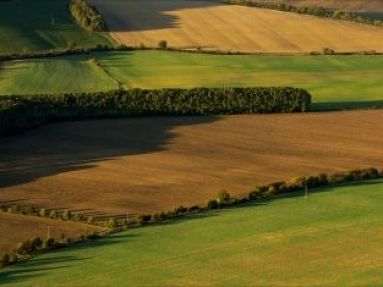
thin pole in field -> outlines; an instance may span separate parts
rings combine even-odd
[[[306,183],[305,190],[305,200],[308,196],[308,187]]]

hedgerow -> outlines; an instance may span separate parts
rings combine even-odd
[[[63,120],[122,117],[140,116],[201,115],[259,113],[276,113],[303,112],[309,109],[311,102],[311,95],[305,90],[287,87],[281,88],[272,88],[207,88],[146,90],[142,89],[120,90],[102,93],[95,93],[52,95],[14,96],[6,96],[0,97],[0,136],[23,131],[29,128],[45,123]]]

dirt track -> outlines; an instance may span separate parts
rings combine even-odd
[[[351,22],[345,22],[292,13],[230,5],[221,4],[217,2],[177,0],[112,0],[108,1],[92,0],[103,15],[111,31],[111,35],[117,42],[138,47],[141,43],[149,47],[157,46],[159,40],[166,40],[170,47],[186,49],[195,49],[197,46],[208,50],[224,50],[248,52],[293,53],[320,51],[327,47],[340,52],[376,50],[383,51],[383,29]]]
[[[22,135],[0,140],[0,202],[12,200],[22,203],[30,202],[47,207],[64,208],[92,213],[96,212],[118,214],[166,210],[182,204],[187,205],[202,203],[215,196],[218,190],[225,188],[233,194],[241,194],[248,191],[259,183],[287,179],[295,176],[373,166],[383,166],[383,110],[328,113],[314,113],[308,114],[229,116],[221,118],[205,117],[145,118],[64,123],[45,126]]]

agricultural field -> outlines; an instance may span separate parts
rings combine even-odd
[[[383,64],[383,56],[275,56],[234,55],[228,56],[175,53],[160,51],[137,51],[135,52],[123,52],[105,53],[97,56],[102,67],[115,79],[127,88],[199,87],[268,86],[292,86],[306,89],[313,95],[314,109],[372,106],[382,100],[383,88],[382,82]]]
[[[383,160],[383,141],[382,110],[370,111],[335,112],[300,114],[221,116],[213,117],[176,117],[140,118],[70,122],[48,125],[21,135],[0,139],[0,202],[12,201],[19,204],[30,203],[40,206],[58,209],[82,210],[86,214],[99,215],[109,214],[118,215],[163,211],[183,205],[206,204],[207,200],[215,197],[218,190],[227,189],[235,196],[246,194],[259,184],[289,179],[298,176],[316,174],[322,172],[334,172],[381,165]]]
[[[75,23],[67,11],[67,0],[12,0],[10,1],[0,1],[0,54],[25,53],[58,49],[65,49],[71,46],[75,45],[83,47],[94,47],[98,44],[111,44],[108,36],[97,33],[89,33],[84,30]]]
[[[87,56],[72,56],[63,58],[19,60],[3,63],[0,67],[0,94],[7,95],[7,94],[18,95],[48,93],[85,92],[93,92],[113,90],[118,88],[118,84],[113,81],[105,72],[102,68],[99,67],[96,60]]]
[[[335,10],[339,10],[352,12],[369,13],[383,13],[383,2],[380,0],[256,0],[255,2],[263,3],[282,4],[297,6],[312,7],[322,7]]]
[[[0,95],[11,94],[51,93],[68,92],[88,92],[103,91],[115,89],[121,84],[124,88],[159,88],[176,87],[181,88],[202,87],[288,86],[298,87],[306,89],[313,95],[314,109],[336,109],[381,106],[383,89],[382,83],[383,65],[383,56],[364,56],[360,55],[346,56],[307,56],[233,55],[229,56],[182,53],[176,53],[164,51],[135,51],[129,52],[96,53],[86,56],[77,56],[42,59],[35,59],[6,62],[0,65]]]
[[[0,232],[2,235],[0,238],[0,256],[10,251],[15,248],[17,243],[35,237],[47,238],[48,234],[48,226],[49,228],[49,233],[50,237],[60,240],[62,235],[65,235],[65,238],[75,237],[76,239],[81,234],[90,234],[101,229],[102,228],[93,227],[88,225],[77,223],[54,220],[33,216],[11,214],[0,212]]]
[[[383,181],[374,181],[360,184],[331,188],[312,190],[306,199],[302,193],[297,193],[271,201],[255,203],[228,210],[215,211],[205,215],[192,216],[187,219],[150,227],[134,229],[97,241],[43,255],[24,263],[0,271],[0,285],[5,286],[82,286],[83,281],[89,286],[347,286],[381,286],[383,282],[382,270],[383,266],[383,230],[382,226],[383,214],[381,203],[383,199]]]
[[[330,48],[339,52],[362,51],[383,51],[383,29],[361,24],[334,20],[277,11],[225,4],[211,1],[161,0],[127,0],[123,1],[113,0],[108,1],[92,0],[91,3],[97,7],[106,21],[109,28],[111,37],[118,43],[133,46],[139,46],[156,47],[161,40],[167,40],[169,47],[184,49],[195,49],[251,52],[274,53],[309,53],[313,51],[321,51],[325,48]]]
[[[222,0],[0,0],[0,208],[0,286],[23,286],[218,286],[383,286],[383,211],[381,203],[383,199],[383,27],[347,21],[328,18],[229,4]],[[321,6],[383,19],[383,1],[285,0],[284,4],[302,6]],[[227,92],[230,87],[271,87],[267,89],[244,89],[240,96]],[[308,91],[312,96],[311,112],[266,114],[270,112],[306,110],[309,100]],[[179,88],[171,91],[120,91],[135,88],[150,89]],[[54,94],[94,93],[74,98]],[[321,176],[309,177],[322,173],[333,175],[328,181]],[[279,3],[283,0],[253,0],[257,2]],[[220,88],[189,91],[179,90],[188,88]],[[292,87],[307,90],[279,89],[275,87]],[[95,232],[103,238],[87,237]],[[260,110],[263,114],[243,114]],[[237,199],[245,199],[246,204],[238,204]],[[290,181],[279,188],[280,181]]]

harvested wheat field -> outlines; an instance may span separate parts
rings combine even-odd
[[[38,217],[4,213],[0,212],[0,235],[0,256],[10,251],[15,248],[17,243],[35,237],[47,238],[48,234],[48,225],[50,228],[50,236],[57,239],[61,239],[62,233],[67,239],[68,237],[77,238],[82,234],[89,234],[102,228],[87,225],[79,223],[68,222],[64,221],[52,220],[45,218]]]
[[[97,214],[119,214],[165,210],[181,205],[204,204],[209,198],[214,198],[219,190],[226,189],[232,194],[241,195],[261,183],[287,179],[295,176],[315,174],[321,172],[332,172],[372,166],[383,166],[383,110],[368,111],[267,115],[247,115],[216,117],[179,117],[141,118],[71,122],[48,125],[26,133],[0,140],[0,202],[9,201],[20,203],[32,203],[51,208],[62,208]]]
[[[326,47],[334,49],[339,52],[362,51],[372,50],[383,51],[383,29],[367,25],[349,22],[344,22],[316,17],[263,9],[223,4],[217,2],[177,0],[114,0],[108,1],[92,0],[104,17],[110,30],[111,35],[118,43],[134,46],[144,45],[150,47],[157,46],[160,40],[166,40],[170,48],[193,49],[199,47],[206,50],[225,50],[247,52],[292,53],[319,51]]]

